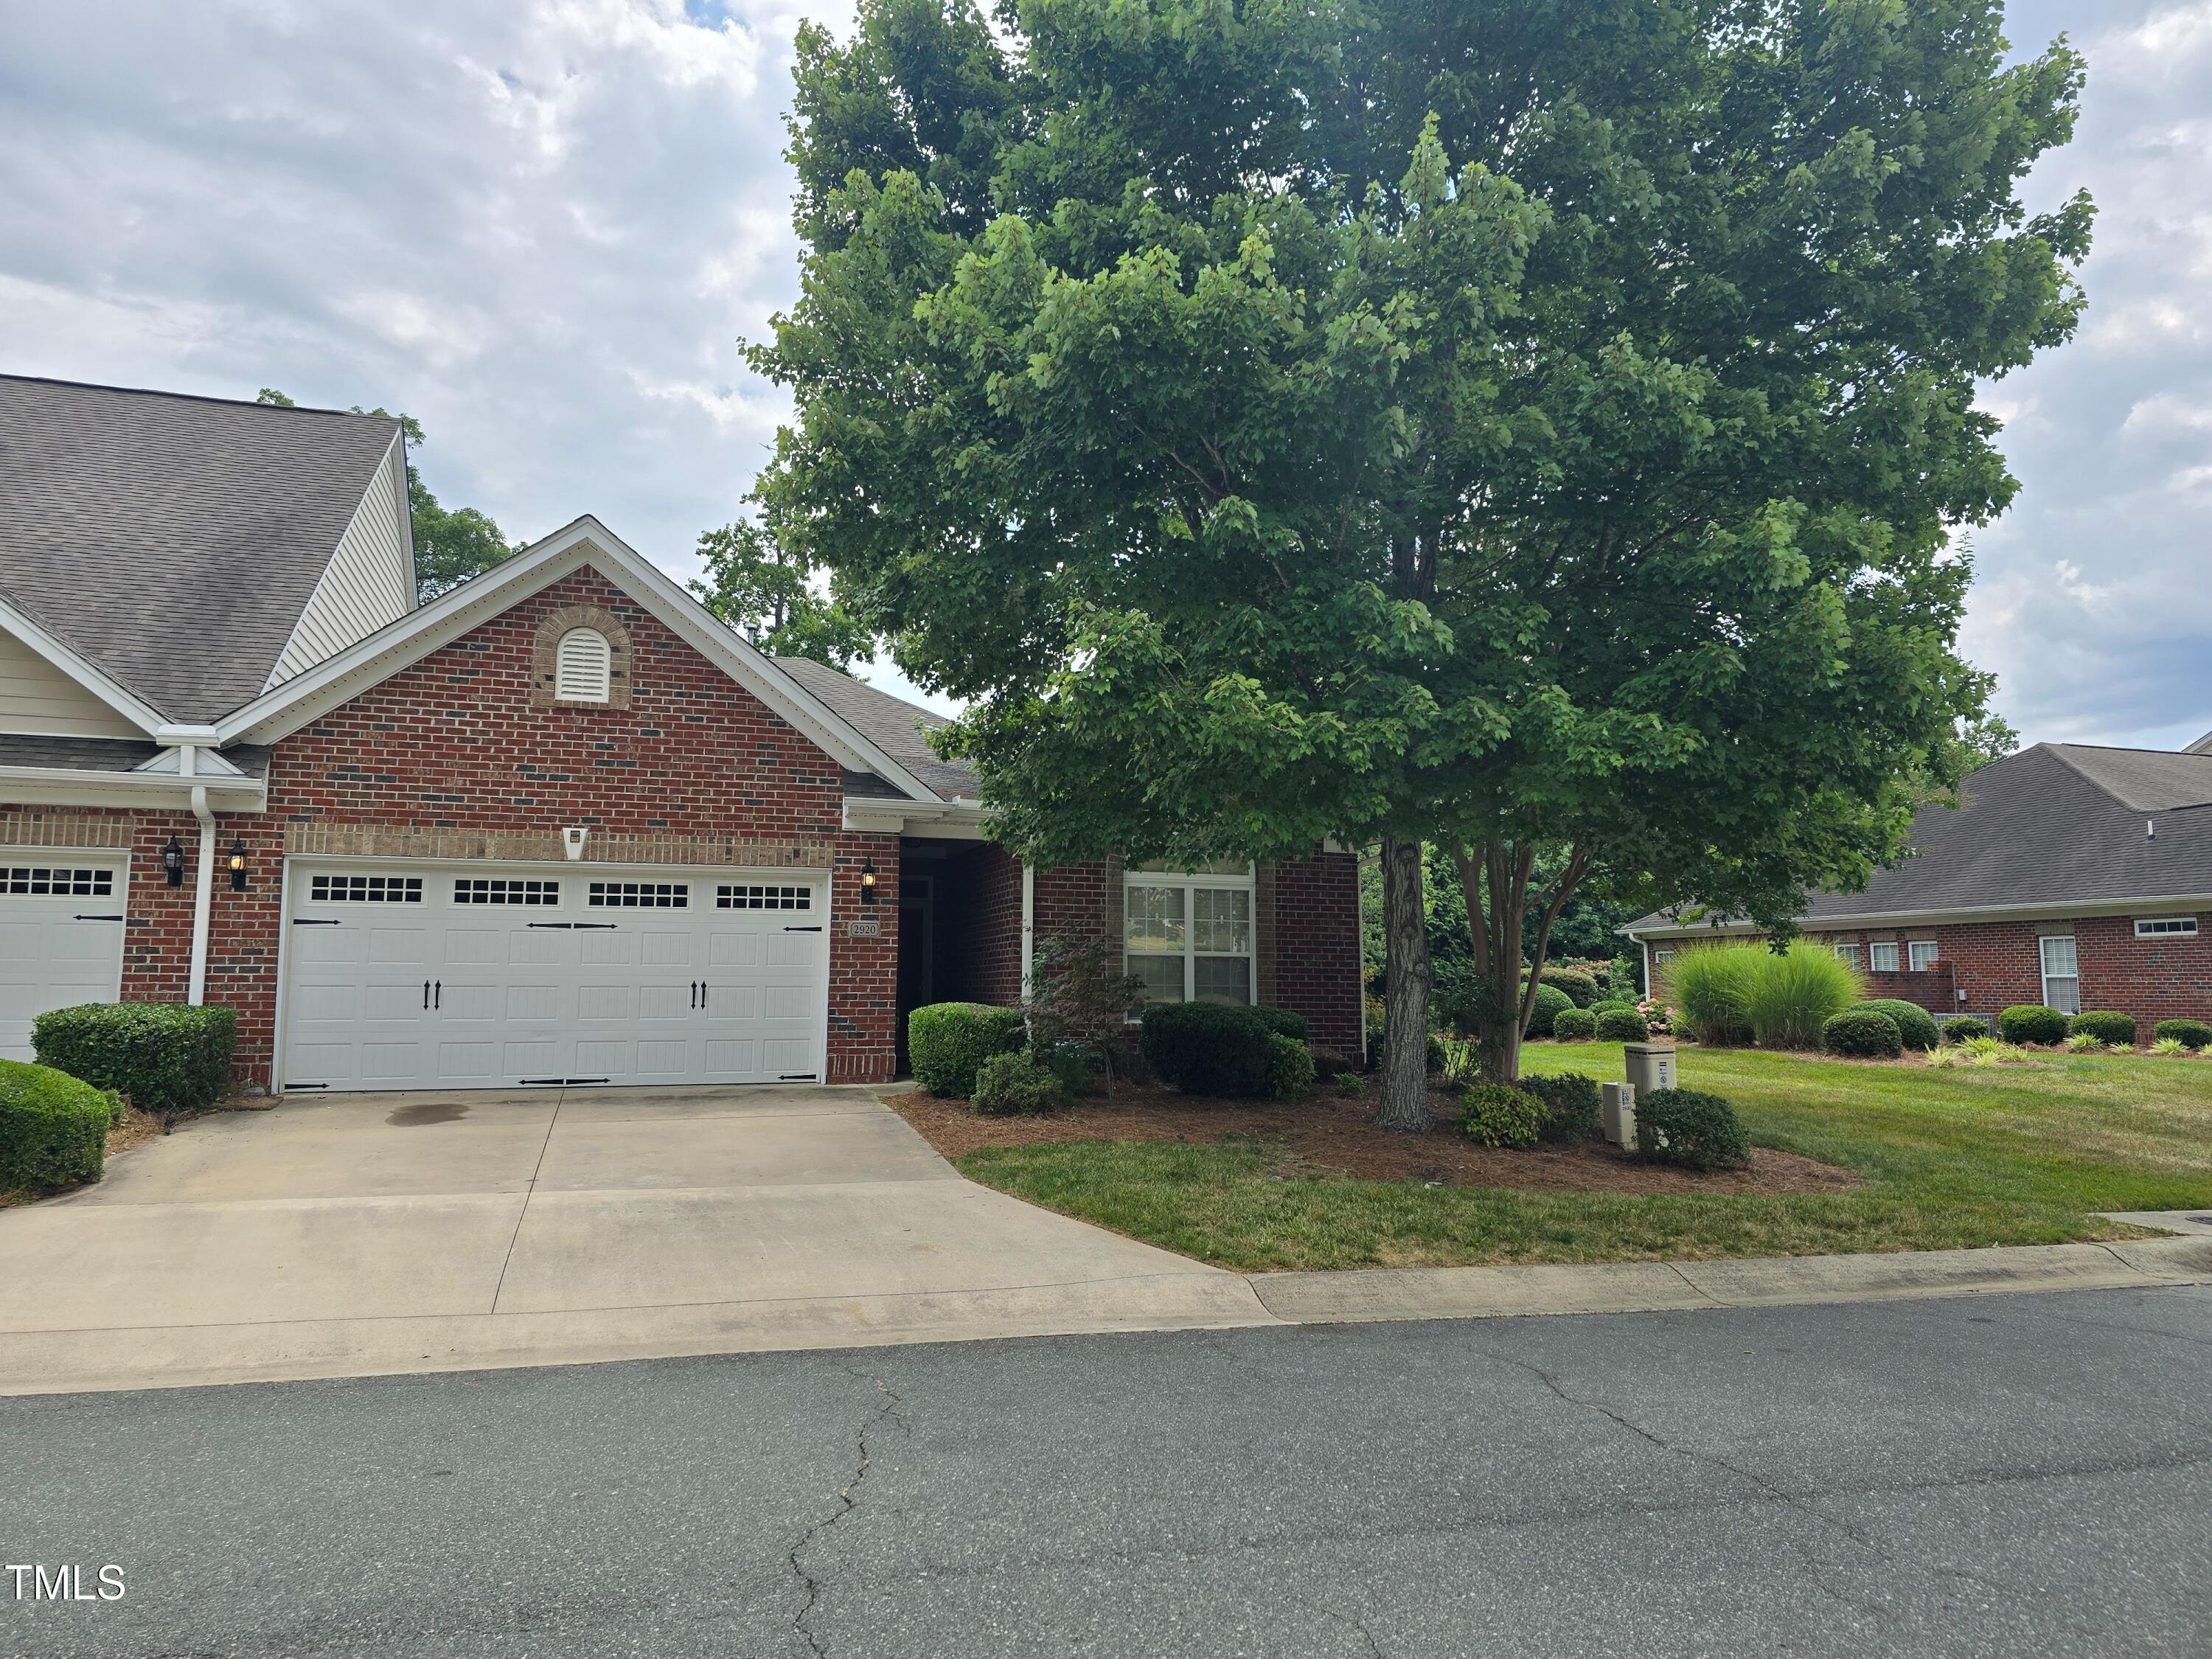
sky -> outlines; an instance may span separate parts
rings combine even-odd
[[[416,415],[428,438],[416,464],[442,500],[487,510],[510,535],[534,538],[588,511],[678,578],[696,574],[698,535],[735,517],[788,404],[739,358],[797,289],[784,147],[793,30],[803,16],[843,30],[848,9],[777,0],[441,0],[434,7],[320,0],[79,1],[0,6],[0,370],[240,398],[272,386],[307,404],[380,406]],[[2096,251],[2082,272],[2090,307],[2075,342],[1983,391],[2022,490],[2008,514],[1973,537],[1978,575],[1962,648],[1999,678],[1996,706],[2029,739],[2175,746],[2212,729],[2212,0],[2012,0],[2007,32],[2023,54],[2067,32],[2090,63],[2077,140],[2038,167],[2027,197],[2043,208],[2086,186],[2100,204]],[[868,678],[940,708],[883,663]]]

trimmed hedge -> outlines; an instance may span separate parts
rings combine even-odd
[[[2154,1030],[2154,1038],[2177,1040],[2191,1050],[2202,1049],[2212,1043],[2212,1025],[2202,1021],[2179,1018],[2159,1021]]]
[[[1279,1033],[1271,1033],[1269,1040],[1270,1060],[1267,1092],[1273,1098],[1291,1099],[1299,1097],[1316,1081],[1317,1070],[1312,1051],[1303,1040]]]
[[[908,1015],[908,1054],[915,1079],[929,1093],[941,1097],[970,1097],[976,1087],[979,1067],[987,1058],[1022,1047],[1026,1034],[1022,1010],[967,1002],[951,1002],[917,1007]]]
[[[1589,1010],[1601,1000],[1601,991],[1597,980],[1592,974],[1581,969],[1547,967],[1539,976],[1542,984],[1553,987],[1568,995],[1577,1009]]]
[[[1601,1091],[1596,1080],[1579,1073],[1524,1075],[1518,1086],[1545,1103],[1548,1115],[1540,1132],[1540,1139],[1549,1143],[1572,1143],[1596,1136],[1601,1126]]]
[[[1856,1004],[1853,1011],[1870,1008],[1889,1016],[1898,1028],[1904,1049],[1928,1052],[1938,1046],[1941,1036],[1933,1015],[1918,1005],[1900,1000],[1880,999]]]
[[[1535,988],[1532,1015],[1524,1035],[1550,1034],[1559,1014],[1569,1011],[1577,1006],[1566,992],[1547,982],[1539,982]]]
[[[1242,1005],[1192,1002],[1153,1004],[1143,1010],[1140,1043],[1145,1057],[1160,1078],[1182,1092],[1233,1097],[1258,1096],[1268,1091],[1275,1062],[1271,1042],[1278,1035],[1259,1009]]]
[[[1305,1017],[1292,1011],[1279,1007],[1255,1006],[1250,1009],[1273,1033],[1304,1042],[1309,1041],[1310,1029]]]
[[[1067,1091],[1060,1078],[1023,1049],[988,1054],[979,1063],[970,1103],[973,1112],[986,1116],[1043,1115],[1067,1103]]]
[[[1861,1006],[1830,1017],[1822,1025],[1822,1045],[1828,1053],[1847,1057],[1895,1059],[1900,1054],[1904,1044],[1897,1021],[1883,1010]]]
[[[1599,1018],[1588,1009],[1575,1007],[1562,1011],[1554,1018],[1551,1033],[1555,1040],[1565,1042],[1587,1042],[1595,1038]]]
[[[2086,1011],[2072,1018],[2069,1034],[2091,1036],[2100,1042],[2115,1047],[2133,1048],[2137,1029],[2134,1018],[2124,1013],[2102,1011]]]
[[[118,1091],[140,1110],[163,1115],[204,1108],[216,1101],[228,1084],[237,1028],[236,1011],[224,1007],[125,1002],[84,1005],[43,1012],[33,1024],[33,1047],[37,1061],[100,1089]]]
[[[1470,1139],[1492,1146],[1524,1147],[1535,1144],[1549,1115],[1548,1107],[1534,1095],[1510,1085],[1486,1082],[1469,1085],[1462,1093],[1462,1129]]]
[[[1962,1044],[1972,1039],[1987,1037],[1990,1034],[1988,1023],[1976,1017],[1960,1016],[1945,1022],[1941,1028],[1943,1040],[1953,1044]]]
[[[1632,1007],[1608,1007],[1597,1014],[1595,1036],[1600,1042],[1642,1042],[1650,1037],[1650,1028],[1640,1013]]]
[[[1657,1090],[1636,1100],[1635,1111],[1638,1153],[1644,1160],[1680,1165],[1704,1171],[1749,1165],[1749,1146],[1733,1106],[1723,1097],[1700,1091],[1677,1088]]]
[[[2019,1005],[2003,1010],[1998,1017],[1998,1035],[2008,1043],[2056,1046],[2063,1041],[2068,1033],[2068,1018],[2058,1011],[2041,1006]]]
[[[97,1179],[102,1174],[106,1137],[123,1110],[118,1097],[50,1066],[0,1059],[0,1191],[41,1188]]]

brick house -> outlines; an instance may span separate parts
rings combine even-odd
[[[929,1000],[1018,1001],[1039,937],[1103,929],[1161,997],[1264,1001],[1306,1014],[1316,1040],[1357,1052],[1362,1036],[1356,861],[1327,848],[1297,863],[1187,872],[1092,866],[1027,869],[988,840],[975,777],[928,749],[932,715],[821,665],[763,655],[595,520],[584,517],[457,590],[417,608],[400,429],[382,418],[0,376],[0,1057],[27,1058],[30,1021],[43,1009],[115,998],[224,1004],[240,1013],[240,1080],[271,1090],[507,1087],[547,1082],[886,1081],[901,1066],[904,1012]]]
[[[1914,819],[1909,856],[1855,894],[1816,893],[1801,922],[1805,937],[1830,946],[1865,969],[1871,996],[1905,999],[1944,1016],[1969,1013],[1986,1019],[2009,1005],[2044,1004],[2070,1013],[2090,1008],[2130,1013],[2144,1036],[2163,1018],[2212,1018],[2212,753],[2041,744],[1985,767],[1965,780],[1959,806],[1929,805]],[[1647,975],[1684,946],[1712,938],[1751,935],[1749,927],[1655,912],[1623,930],[1642,948]]]

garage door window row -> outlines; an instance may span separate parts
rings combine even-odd
[[[689,883],[599,882],[589,883],[587,905],[597,908],[689,908]]]
[[[812,889],[800,886],[722,885],[717,887],[717,908],[721,909],[765,910],[811,910]]]
[[[32,866],[0,867],[0,893],[18,896],[106,897],[113,896],[113,873],[112,870],[77,869]]]
[[[561,884],[557,881],[495,878],[457,878],[453,896],[455,904],[552,906],[559,904]]]
[[[374,875],[315,875],[311,879],[310,897],[313,902],[392,902],[420,903],[422,898],[422,878]]]

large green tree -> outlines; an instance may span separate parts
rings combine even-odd
[[[1703,902],[1785,927],[1810,884],[1850,885],[1895,854],[1912,804],[1955,781],[1985,685],[1953,652],[1970,568],[1947,528],[1988,520],[2014,492],[1973,389],[2072,331],[2089,204],[2031,218],[2015,193],[2024,172],[2070,131],[2081,71],[2063,44],[2009,66],[1996,0],[1018,0],[996,37],[965,0],[865,0],[852,41],[802,34],[794,124],[803,295],[754,362],[794,390],[799,412],[759,489],[780,540],[824,562],[909,673],[969,702],[950,740],[980,767],[1000,836],[1030,856],[1298,856],[1324,837],[1381,844],[1390,963],[1382,1121],[1425,1123],[1422,843],[1449,848],[1466,901],[1472,971],[1492,985],[1485,1063],[1517,1074],[1519,981],[1576,894]]]
[[[697,549],[706,565],[702,577],[690,584],[693,592],[713,614],[770,654],[804,657],[841,669],[873,651],[874,635],[834,597],[817,592],[817,567],[781,546],[758,524],[744,520],[702,534]]]
[[[509,543],[490,516],[474,507],[445,507],[423,481],[411,458],[426,440],[422,427],[414,416],[399,415],[407,456],[406,471],[418,605],[425,604],[512,556],[523,544]],[[295,401],[278,389],[264,387],[258,392],[255,402],[282,407],[295,407]],[[382,407],[367,410],[356,404],[353,411],[391,418]]]

